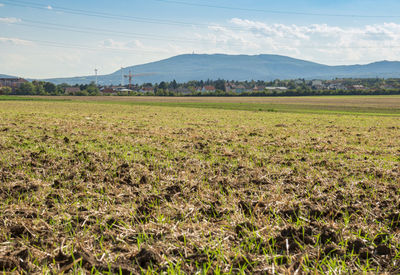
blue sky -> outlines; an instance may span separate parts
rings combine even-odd
[[[98,68],[100,74],[110,73],[122,67],[150,62],[185,53],[274,54],[285,55],[331,65],[344,64],[367,63],[380,60],[400,60],[400,1],[388,0],[376,1],[362,0],[340,0],[336,1],[314,0],[293,1],[230,0],[202,1],[188,0],[104,1],[84,0],[0,0],[0,73],[28,77],[40,78],[85,75],[93,74],[94,68]]]

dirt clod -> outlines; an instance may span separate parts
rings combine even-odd
[[[152,265],[154,266],[158,264],[158,259],[157,255],[153,252],[145,248],[142,248],[133,258],[133,259],[139,266],[143,268],[147,268],[148,266]]]

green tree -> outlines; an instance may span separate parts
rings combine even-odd
[[[16,94],[21,95],[34,95],[35,93],[35,86],[30,82],[24,82],[26,83],[22,83],[18,89],[16,90]]]
[[[7,87],[4,87],[0,88],[0,95],[7,95],[12,93],[12,89],[11,88],[6,86]]]
[[[178,88],[178,85],[175,79],[170,83],[169,88],[176,89]]]
[[[92,82],[86,87],[85,91],[86,90],[88,94],[93,96],[95,95],[99,95],[99,90],[97,86],[94,82]]]
[[[65,94],[65,90],[68,86],[69,87],[71,86],[65,83],[63,83],[58,85],[57,84],[56,94],[62,95]]]
[[[225,80],[217,79],[219,80],[215,81],[215,88],[218,90],[224,91],[225,92],[226,91],[225,84]]]
[[[50,82],[46,82],[44,85],[44,89],[46,93],[51,94],[55,94],[57,89],[56,85]]]
[[[35,86],[35,90],[34,94],[37,95],[46,95],[45,89],[44,88],[42,84],[40,83],[35,84],[37,85],[33,85]]]
[[[89,95],[87,91],[88,90],[85,90],[77,92],[74,94],[77,96],[88,96]]]
[[[158,87],[159,89],[166,90],[168,87],[167,83],[163,81],[158,85]]]

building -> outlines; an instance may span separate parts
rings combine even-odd
[[[354,85],[353,84],[352,89],[357,90],[363,90],[366,88],[362,85]]]
[[[235,91],[236,87],[237,86],[233,83],[227,82],[225,84],[225,90],[226,92]]]
[[[322,80],[312,80],[312,83],[311,84],[313,88],[315,88],[319,89],[323,88],[323,84]]]
[[[252,90],[253,90],[253,92],[265,91],[263,90],[265,90],[265,86],[256,86],[258,85],[254,86]]]
[[[339,83],[331,83],[333,84],[329,84],[327,87],[327,89],[332,90],[347,90],[347,89],[343,84]]]
[[[174,91],[181,94],[189,94],[193,92],[188,88],[183,87],[179,87]]]
[[[139,91],[143,93],[154,93],[154,88],[152,87],[142,87]]]
[[[297,79],[293,81],[295,82],[294,83],[297,85],[301,85],[305,83],[306,82],[302,79]]]
[[[237,87],[236,85],[235,92],[238,93],[242,93],[246,91],[246,87],[243,85],[238,85]]]
[[[204,92],[215,92],[216,90],[214,86],[204,86],[201,91]]]
[[[20,78],[0,78],[0,87],[9,87],[13,90],[17,89],[18,88],[24,83],[28,82],[27,80]]]
[[[101,89],[100,92],[104,95],[117,95],[117,91],[112,87],[105,87]]]
[[[274,90],[285,91],[289,89],[286,87],[265,87],[266,90]]]
[[[66,87],[64,91],[66,95],[73,95],[81,91],[80,87]]]

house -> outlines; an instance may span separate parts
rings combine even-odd
[[[21,84],[28,82],[27,80],[20,78],[0,78],[0,87],[10,87],[13,91],[21,86]]]
[[[321,88],[323,87],[323,83],[322,80],[312,80],[312,84],[311,82],[312,87],[317,88]]]
[[[117,90],[116,90],[112,87],[105,87],[101,89],[100,92],[104,95],[117,95]]]
[[[354,85],[351,87],[355,90],[363,90],[366,88],[362,85]]]
[[[175,92],[183,94],[189,94],[193,92],[188,88],[182,87],[177,87],[179,88],[175,89]]]
[[[233,83],[227,82],[225,84],[225,90],[226,92],[235,91],[236,87],[237,86]]]
[[[246,87],[243,85],[238,85],[237,87],[236,85],[235,92],[238,93],[242,93],[246,91]]]
[[[274,91],[272,90],[285,91],[289,89],[286,87],[265,87],[266,90],[271,90]]]
[[[306,82],[302,79],[297,79],[293,81],[295,82],[294,83],[297,85],[301,85],[305,83]]]
[[[73,95],[81,91],[80,87],[66,87],[64,91],[65,93],[65,94],[69,95]]]
[[[334,83],[330,84],[326,87],[330,90],[347,90],[347,89],[343,84],[339,83]]]
[[[143,93],[154,93],[154,88],[152,87],[142,87],[139,91]]]
[[[393,89],[397,88],[391,85],[384,85],[383,88],[384,89],[391,90],[389,89]]]
[[[214,86],[204,86],[201,91],[204,92],[215,92],[216,90]]]
[[[258,85],[254,86],[252,90],[255,92],[260,91],[261,91],[265,90],[265,86],[256,86]]]

